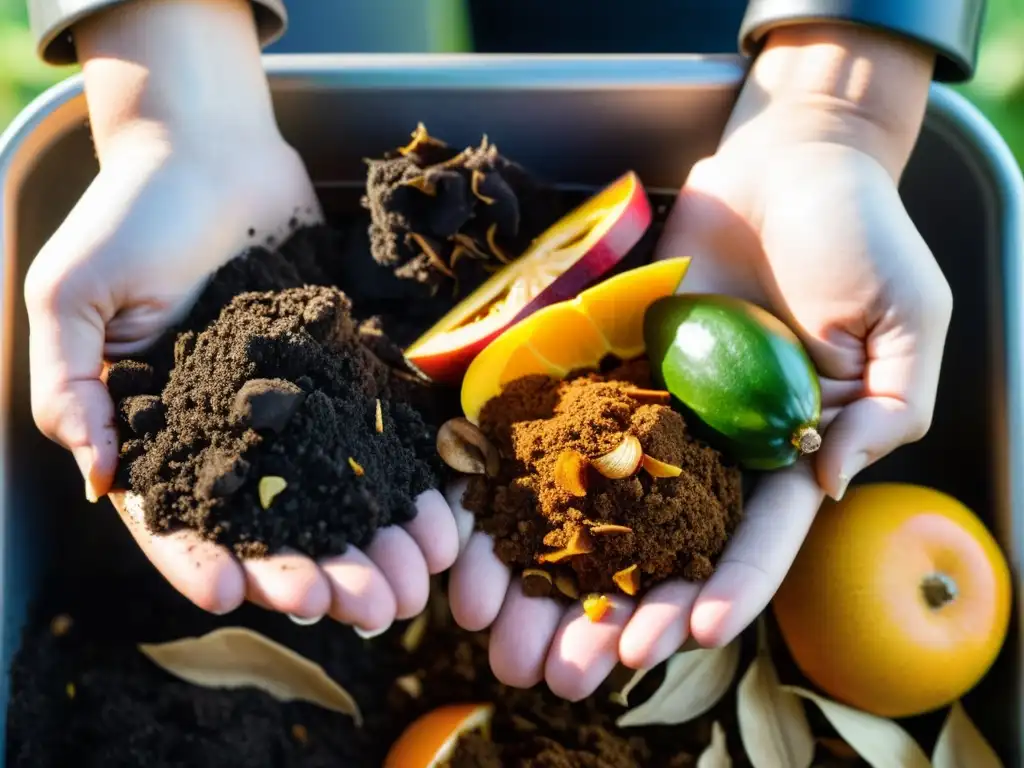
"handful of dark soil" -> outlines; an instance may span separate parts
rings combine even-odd
[[[464,498],[465,507],[476,514],[476,525],[494,538],[496,553],[503,562],[524,572],[524,586],[530,594],[597,592],[620,590],[630,595],[667,578],[706,579],[741,517],[742,488],[740,470],[726,465],[720,453],[693,439],[680,415],[667,405],[667,394],[647,389],[650,374],[645,362],[636,362],[605,375],[585,374],[563,381],[534,375],[514,381],[484,407],[479,426],[503,457],[497,477],[473,476]]]
[[[120,483],[143,496],[148,526],[156,532],[188,527],[247,556],[259,556],[286,546],[315,557],[340,553],[350,544],[365,545],[378,527],[412,519],[416,495],[440,483],[439,466],[434,446],[435,432],[413,404],[429,400],[422,385],[382,360],[389,345],[372,323],[357,326],[349,299],[339,289],[327,286],[314,258],[303,258],[310,233],[303,233],[281,253],[257,249],[220,270],[183,326],[144,359],[114,364],[107,381],[116,403],[122,437]]]

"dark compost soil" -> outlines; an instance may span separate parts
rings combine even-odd
[[[691,437],[681,416],[665,404],[647,402],[650,372],[645,361],[637,361],[604,374],[593,373],[562,381],[534,375],[512,382],[483,408],[479,425],[504,457],[498,476],[473,476],[463,502],[476,516],[476,526],[493,536],[497,556],[513,568],[554,569],[543,582],[556,585],[559,573],[577,584],[580,593],[620,590],[626,582],[630,594],[670,577],[706,580],[741,517],[742,487],[740,470],[724,463],[722,455]],[[627,436],[638,439],[644,454],[681,470],[676,477],[657,478],[638,466],[630,476],[610,480],[584,465],[575,488],[560,475],[560,461],[569,453],[590,462],[614,450]]]

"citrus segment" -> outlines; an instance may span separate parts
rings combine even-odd
[[[485,731],[489,728],[494,708],[489,704],[463,704],[444,706],[430,711],[412,723],[392,746],[384,761],[383,768],[435,768],[451,758],[462,735],[477,731]]]
[[[683,279],[690,262],[689,258],[676,258],[646,265],[619,274],[585,291],[574,299],[545,307],[505,331],[481,351],[470,365],[463,380],[461,398],[464,413],[469,420],[476,423],[483,406],[508,383],[529,374],[541,374],[559,378],[574,370],[597,368],[607,354],[612,353],[625,360],[643,354],[643,318],[648,307],[657,299],[674,292]]]
[[[631,270],[598,284],[580,295],[579,300],[584,311],[602,331],[611,353],[623,359],[627,359],[641,355],[645,349],[643,337],[643,313],[637,314],[634,307],[641,304],[645,308],[660,298],[673,294],[685,276],[690,262],[690,258],[678,258],[651,263],[642,273],[638,270]]]

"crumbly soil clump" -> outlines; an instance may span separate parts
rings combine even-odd
[[[649,391],[649,370],[644,362],[636,362],[605,374],[589,373],[563,381],[533,375],[514,381],[484,407],[479,425],[502,454],[501,470],[497,477],[473,476],[464,497],[464,506],[475,514],[477,527],[494,537],[497,556],[512,568],[525,569],[531,578],[523,583],[532,594],[625,591],[630,594],[673,576],[700,581],[710,576],[728,539],[741,518],[741,472],[725,463],[721,454],[691,437],[681,416]],[[656,477],[639,466],[622,479],[610,479],[594,469],[594,461],[616,449],[629,436],[637,438],[644,454],[678,470],[676,477]],[[562,456],[572,451],[584,459],[575,483],[567,481]],[[577,589],[559,587],[567,578]],[[536,579],[538,569],[547,575]]]
[[[317,263],[318,234],[306,233],[282,252],[258,249],[227,265],[216,275],[186,322],[145,357],[114,364],[107,383],[116,402],[121,442],[120,484],[143,496],[149,529],[164,532],[185,527],[231,547],[241,556],[259,556],[286,546],[315,557],[343,552],[348,544],[364,545],[379,527],[412,519],[416,495],[439,484],[441,470],[434,445],[436,432],[415,406],[430,399],[411,375],[394,367],[401,361],[373,321],[357,324],[349,297],[330,285]],[[272,477],[280,492],[270,500],[259,491]]]

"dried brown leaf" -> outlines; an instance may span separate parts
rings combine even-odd
[[[933,768],[1003,768],[1003,763],[966,713],[961,703],[957,701],[951,707],[934,749],[932,760]]]
[[[740,643],[739,639],[721,648],[696,650],[676,653],[668,660],[664,681],[649,699],[618,718],[617,723],[618,727],[633,727],[658,724],[673,725],[686,723],[706,713],[725,695],[735,678],[739,661]]]
[[[895,722],[844,705],[802,688],[784,685],[783,689],[814,703],[838,733],[860,756],[874,768],[931,768],[931,764],[921,747]]]
[[[711,742],[698,758],[695,768],[731,768],[732,762],[727,747],[725,732],[720,722],[716,720],[712,725]]]
[[[362,715],[354,698],[327,674],[323,668],[292,650],[248,629],[237,627],[225,627],[199,637],[189,637],[161,644],[140,644],[138,649],[158,666],[184,681],[206,688],[258,688],[282,702],[300,700],[351,716],[358,726],[362,724]]]
[[[796,695],[782,689],[775,666],[771,658],[763,618],[757,625],[758,652],[739,684],[737,694],[737,708],[739,731],[746,753],[754,768],[774,768],[779,765],[794,768],[808,768],[812,762],[815,750],[814,738],[802,703]]]

